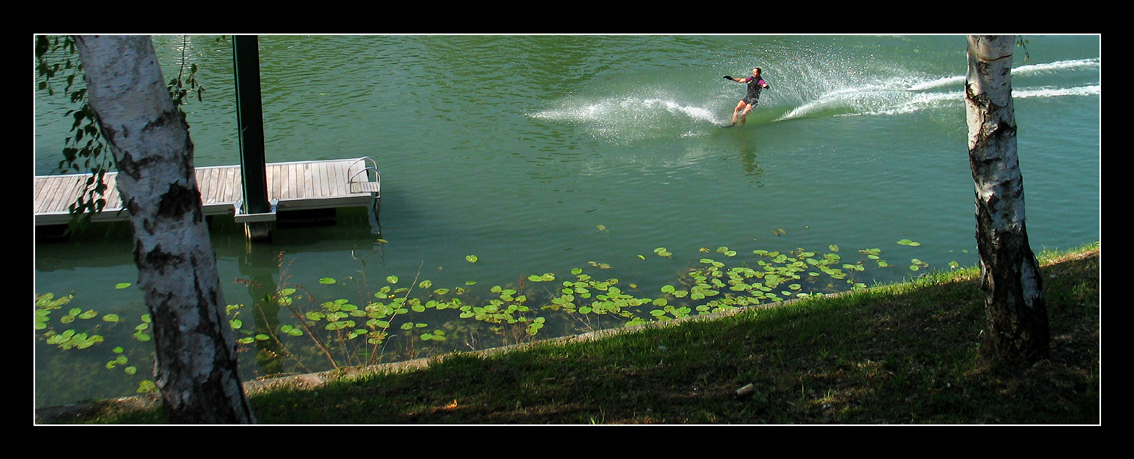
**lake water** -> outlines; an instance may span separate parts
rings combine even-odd
[[[861,282],[886,282],[917,274],[906,267],[915,259],[932,269],[976,265],[973,185],[967,159],[963,82],[966,71],[965,38],[958,36],[263,36],[259,39],[267,158],[269,162],[372,156],[383,174],[383,198],[377,220],[363,209],[340,212],[337,226],[275,230],[273,242],[247,249],[239,227],[214,220],[213,237],[227,304],[249,304],[263,294],[239,279],[301,287],[326,301],[345,295],[344,282],[331,286],[318,283],[323,277],[379,286],[388,275],[431,280],[434,286],[480,289],[517,283],[531,274],[554,273],[562,279],[575,267],[610,266],[599,274],[653,293],[706,255],[702,248],[728,247],[751,260],[756,249],[781,251],[878,248],[893,267],[868,273]],[[1013,81],[1030,240],[1035,250],[1068,248],[1100,240],[1101,39],[1097,36],[1028,36],[1029,61],[1018,48]],[[72,242],[35,245],[35,293],[76,294],[72,306],[135,317],[146,311],[137,288],[116,289],[115,284],[136,282],[129,231],[124,225],[106,225]],[[198,166],[239,164],[230,40],[194,35],[185,55],[200,66],[206,97],[186,107]],[[131,354],[142,375],[129,378],[102,367],[115,356],[108,348],[61,352],[36,341],[36,406],[128,394],[150,370],[143,355]],[[35,175],[52,174],[69,127],[65,101],[35,93]],[[744,126],[721,130],[745,88],[720,76],[747,76],[758,65],[771,85]],[[154,38],[169,79],[182,52],[182,37]],[[248,354],[241,365],[246,378],[270,372]],[[304,370],[324,370],[327,365],[310,358]],[[664,246],[673,257],[655,255]]]

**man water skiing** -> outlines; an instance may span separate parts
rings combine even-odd
[[[758,103],[759,96],[762,89],[770,89],[770,86],[761,77],[761,69],[758,67],[752,70],[752,76],[744,78],[735,78],[726,75],[722,78],[737,82],[747,83],[747,92],[744,98],[737,105],[732,116],[732,124],[726,127],[736,126],[739,115],[740,124],[744,124],[746,120],[746,116]]]

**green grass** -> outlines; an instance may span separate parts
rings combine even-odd
[[[992,368],[981,356],[983,301],[975,268],[930,274],[915,281],[831,297],[806,299],[709,319],[702,318],[589,337],[557,339],[497,352],[446,355],[393,371],[358,369],[291,380],[249,392],[259,424],[929,424],[1100,424],[1099,251],[1098,244],[1066,253],[1040,255],[1052,333],[1051,357],[1035,364],[1013,368]],[[128,410],[118,403],[100,402],[69,422],[161,424],[160,409]]]

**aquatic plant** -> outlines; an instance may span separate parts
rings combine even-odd
[[[41,339],[44,343],[62,350],[87,350],[99,344],[107,341],[106,334],[118,333],[124,321],[118,314],[101,314],[94,310],[73,307],[64,311],[64,307],[74,299],[74,294],[57,298],[51,293],[36,295],[34,302],[34,327],[37,339]],[[113,357],[103,365],[108,369],[121,368],[124,373],[131,376],[137,374],[139,367],[130,364],[129,351],[119,344],[111,349]],[[150,337],[147,333],[150,324],[149,315],[145,314],[139,317],[139,324],[133,327],[132,338],[139,342],[149,341]],[[139,383],[137,393],[153,390],[153,381],[144,380]],[[117,284],[116,289],[128,288],[128,284]],[[60,312],[64,313],[53,321],[51,315]],[[63,327],[58,330],[52,325],[56,322]],[[153,353],[152,348],[142,352]]]
[[[231,305],[226,309],[241,351],[254,351],[260,368],[270,373],[293,373],[318,368],[376,364],[465,349],[474,350],[530,341],[546,335],[553,337],[608,328],[658,322],[805,297],[866,288],[866,284],[855,278],[865,272],[890,268],[878,248],[858,250],[859,260],[845,260],[837,245],[830,245],[826,254],[801,248],[785,252],[754,249],[748,257],[729,247],[699,248],[703,256],[675,279],[649,292],[613,277],[601,278],[586,269],[611,270],[611,264],[593,261],[570,270],[568,276],[547,272],[522,276],[515,283],[482,289],[471,279],[460,286],[436,286],[432,280],[420,278],[420,271],[408,285],[396,274],[387,274],[378,288],[367,286],[363,277],[339,279],[321,276],[314,281],[323,290],[366,293],[362,298],[342,297],[320,300],[301,286],[282,282],[288,275],[280,274],[281,286],[252,305]],[[44,342],[64,350],[89,348],[106,340],[94,331],[99,326],[69,327],[77,321],[93,321],[99,313],[72,307],[54,321],[50,316],[74,300],[74,295],[56,298],[51,293],[36,297],[35,329]],[[137,373],[125,348],[116,345],[106,369],[125,368],[127,375]],[[142,315],[131,336],[138,342],[148,341],[148,317]],[[105,314],[100,324],[128,324],[116,315]],[[659,257],[672,259],[673,253],[663,246],[652,250]],[[916,271],[929,266],[914,257],[909,268]],[[152,389],[152,382],[143,379],[138,390]],[[899,245],[916,247],[920,244],[903,238]],[[324,365],[307,363],[315,357],[327,361]],[[477,263],[476,255],[467,255],[466,262]],[[57,332],[52,323],[69,326]]]

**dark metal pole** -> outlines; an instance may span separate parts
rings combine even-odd
[[[242,181],[244,209],[244,213],[268,213],[271,208],[267,194],[266,179],[266,167],[258,49],[258,36],[254,35],[233,36],[235,81]]]

